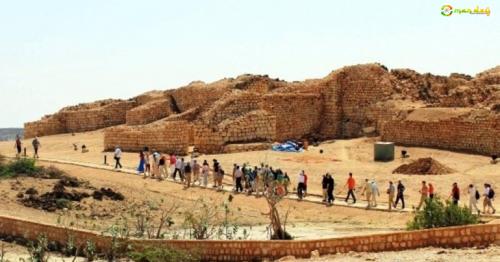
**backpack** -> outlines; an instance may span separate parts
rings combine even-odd
[[[491,188],[490,188],[488,196],[488,198],[493,199],[495,195],[495,193],[493,189]]]
[[[480,195],[478,190],[476,190],[475,193],[475,199],[478,200],[480,199]]]

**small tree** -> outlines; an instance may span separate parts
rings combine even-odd
[[[473,214],[469,208],[456,205],[448,201],[444,202],[438,198],[431,199],[429,198],[425,201],[425,205],[422,210],[415,213],[413,220],[409,221],[407,227],[410,230],[426,229],[431,228],[454,226],[472,224],[478,223],[478,216]]]
[[[263,214],[269,216],[270,222],[269,228],[271,232],[270,233],[270,238],[273,240],[290,240],[294,238],[286,231],[286,223],[289,213],[290,209],[287,210],[283,219],[280,217],[279,212],[277,207],[278,203],[282,200],[286,193],[283,184],[276,181],[271,181],[267,184],[269,185],[264,195],[269,207],[269,213]]]

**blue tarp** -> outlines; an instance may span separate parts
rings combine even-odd
[[[289,152],[301,152],[304,150],[301,148],[295,143],[291,141],[287,141],[287,142],[280,144],[272,146],[272,150],[274,151]]]

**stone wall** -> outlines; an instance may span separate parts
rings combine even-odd
[[[63,133],[68,132],[65,125],[65,121],[62,120],[59,115],[54,116],[50,116],[39,121],[29,122],[24,124],[24,138],[32,138],[36,136],[43,136]]]
[[[166,117],[174,113],[171,107],[170,101],[165,99],[160,100],[155,100],[134,108],[126,112],[126,125],[142,125],[147,124]]]
[[[100,106],[99,103],[84,104],[80,106],[70,107],[66,108],[55,114],[46,117],[41,120],[28,123],[25,124],[25,136],[27,139],[36,135],[41,136],[65,133],[90,131],[121,124],[124,124],[126,120],[126,112],[136,105],[135,101],[113,101],[111,102],[107,102]]]
[[[393,251],[430,247],[458,248],[467,247],[482,247],[500,243],[500,224],[475,225],[423,230],[349,237],[311,240],[273,241],[259,241],[245,240],[235,241],[207,240],[203,241],[195,240],[149,240],[131,239],[127,242],[134,249],[139,250],[147,246],[168,247],[190,251],[195,250],[200,253],[202,261],[260,261],[266,259],[278,259],[282,257],[291,255],[300,258],[308,258],[313,250],[318,250],[321,255],[340,253],[347,253],[351,251],[362,252],[370,252]],[[52,225],[43,224],[5,216],[0,216],[0,235],[22,237],[33,241],[41,234],[45,234],[49,240],[63,244],[67,243],[68,237],[72,236],[77,246],[84,246],[86,239],[94,242],[98,251],[109,250],[111,239],[98,233],[82,230],[63,228]]]
[[[393,90],[393,82],[392,84],[390,73],[379,65],[372,64],[368,65],[347,67],[333,73],[331,77],[335,79],[335,83],[340,90],[338,90],[338,98],[341,102],[340,109],[342,112],[342,117],[340,122],[341,128],[341,137],[349,138],[354,137],[358,137],[363,135],[362,129],[372,124],[366,122],[368,110],[370,106],[380,101],[383,101],[389,97]]]
[[[126,112],[135,106],[135,102],[131,101],[121,101],[123,102],[118,102],[94,109],[63,112],[63,117],[66,121],[66,126],[67,132],[80,132],[96,130],[101,128],[123,124],[126,122]]]
[[[323,101],[320,94],[296,94],[276,93],[263,96],[263,109],[276,117],[276,140],[280,141],[288,139],[298,139],[318,132],[319,130]]]
[[[463,151],[488,155],[500,153],[500,116],[485,119],[475,120],[474,121],[456,118],[434,121],[402,120],[392,120],[384,123],[381,132],[382,141],[389,141],[404,145],[430,147],[452,150]]]
[[[151,149],[155,149],[165,153],[173,153],[181,155],[186,155],[188,152],[188,148],[192,143],[192,139],[193,125],[186,121],[167,121],[140,126],[123,126],[113,127],[105,130],[104,135],[104,146],[105,150],[114,150],[115,146],[119,145],[123,151],[134,151],[138,152],[147,146]]]

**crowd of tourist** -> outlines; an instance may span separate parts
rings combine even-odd
[[[228,174],[232,179],[232,191],[239,193],[255,194],[259,196],[263,195],[271,185],[276,185],[281,194],[285,195],[289,193],[291,181],[287,173],[264,164],[252,167],[248,163],[234,164],[230,173],[226,173],[217,159],[213,159],[211,165],[206,159],[201,163],[193,157],[188,161],[173,154],[161,154],[156,150],[150,150],[146,147],[139,154],[139,165],[137,169],[138,174],[155,179],[162,180],[169,177],[175,181],[179,180],[187,188],[197,185],[207,188],[209,180],[213,181],[212,186],[217,189],[223,190],[223,177]],[[495,194],[491,185],[486,183],[482,195],[474,185],[470,184],[465,193],[469,197],[468,206],[473,212],[482,213],[476,204],[483,196],[483,213],[496,213],[492,203]],[[405,209],[405,187],[400,179],[396,184],[392,181],[388,181],[386,192],[387,196],[388,211],[397,208],[401,202],[401,209]],[[365,179],[360,191],[361,196],[365,197],[367,204],[366,209],[377,207],[377,201],[381,196],[381,191],[375,179]],[[322,201],[327,205],[332,205],[335,199],[334,192],[336,184],[332,174],[327,173],[322,176],[321,184],[323,195]],[[433,184],[422,180],[422,186],[418,191],[420,195],[419,203],[414,209],[419,211],[428,199],[434,199],[435,191]],[[301,200],[307,196],[308,175],[302,170],[298,173],[296,190],[298,199]],[[357,202],[356,193],[356,181],[350,172],[345,185],[347,189],[345,200],[346,204],[351,199],[353,204]],[[453,183],[448,199],[454,204],[459,204],[461,193],[457,183]],[[121,151],[117,146],[114,159],[118,158],[115,168],[120,167],[119,162]]]
[[[187,188],[197,185],[204,187],[208,187],[209,180],[212,180],[212,187],[219,190],[223,190],[223,179],[226,173],[217,159],[212,159],[211,164],[205,159],[201,164],[196,158],[192,157],[187,162],[183,157],[179,157],[174,154],[163,154],[145,147],[139,154],[139,164],[137,168],[137,173],[145,178],[151,178],[162,180],[169,178],[180,181]],[[254,194],[258,196],[264,195],[267,190],[272,186],[282,195],[289,194],[291,181],[287,173],[264,164],[252,167],[247,163],[240,164],[234,164],[230,175],[232,179],[232,190],[238,193]],[[495,193],[490,183],[484,183],[482,193],[474,184],[469,184],[464,194],[468,196],[467,204],[471,211],[481,213],[478,203],[483,197],[483,214],[494,214],[496,210],[493,205]],[[389,211],[401,204],[401,208],[405,210],[405,187],[400,179],[395,186],[394,181],[389,181],[386,190]],[[377,200],[381,195],[377,182],[373,179],[365,179],[361,189],[361,196],[364,196],[367,203],[367,209],[377,207]],[[332,174],[327,173],[322,176],[321,186],[323,191],[323,202],[331,206],[335,200],[334,191],[336,184]],[[423,180],[419,189],[420,199],[418,204],[415,208],[418,212],[428,199],[434,199],[436,193],[433,184]],[[296,191],[300,201],[307,196],[308,175],[302,170],[298,173]],[[347,189],[345,200],[346,204],[351,198],[354,205],[356,201],[356,181],[350,172],[345,185]],[[448,198],[454,205],[458,205],[462,194],[457,182],[452,184]],[[121,159],[123,150],[117,145],[114,152],[115,169],[122,168]],[[36,136],[31,142],[34,149],[34,158],[38,158],[38,151],[42,144]],[[15,145],[17,157],[21,155],[22,143],[20,137],[17,135]]]

